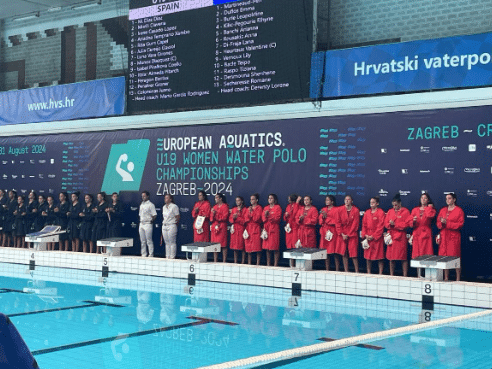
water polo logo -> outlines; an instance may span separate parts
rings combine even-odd
[[[140,140],[130,140],[126,143],[118,144],[113,144],[108,159],[101,191],[109,193],[123,191],[139,191],[150,145],[149,139],[142,139]]]

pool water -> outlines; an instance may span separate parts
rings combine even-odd
[[[19,331],[42,369],[77,368],[195,368],[363,334],[416,324],[422,319],[421,305],[414,302],[341,295],[316,292],[303,292],[302,297],[293,297],[291,290],[196,281],[197,285],[190,289],[186,280],[111,273],[104,278],[97,272],[38,267],[33,271],[27,271],[27,266],[9,264],[0,269],[0,312],[8,315]],[[449,365],[444,359],[460,349],[462,363],[470,348],[459,348],[463,342],[482,342],[485,348],[492,348],[492,333],[443,327],[434,334],[429,331],[417,333],[431,338],[418,340],[412,335],[394,338],[358,347],[350,347],[293,362],[277,363],[283,367],[301,368],[321,364],[325,367],[339,366],[342,360],[347,368],[369,367],[426,367],[420,365]],[[436,305],[434,319],[438,319],[473,312],[481,309]],[[433,346],[431,337],[447,337],[444,341],[455,346]],[[71,283],[60,283],[66,279]]]

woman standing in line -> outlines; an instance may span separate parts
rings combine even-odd
[[[111,197],[111,201],[106,209],[108,216],[108,232],[107,237],[109,238],[122,237],[122,225],[123,221],[124,207],[119,198],[118,193],[114,192]]]
[[[6,240],[6,231],[5,233],[6,228],[5,224],[7,208],[8,206],[8,199],[4,190],[0,188],[0,226],[2,229],[0,232],[0,245],[5,248]]]
[[[412,259],[421,256],[434,254],[433,247],[433,243],[431,225],[432,221],[437,214],[432,201],[428,193],[423,193],[420,198],[419,206],[414,208],[411,213],[413,231],[411,239],[412,251]],[[418,268],[418,277],[421,277],[421,268]]]
[[[261,244],[261,233],[262,211],[262,207],[258,204],[259,198],[259,194],[256,193],[250,196],[250,205],[246,214],[245,221],[246,219],[246,226],[243,235],[245,239],[245,249],[248,256],[248,264],[251,265],[252,261],[252,253],[256,253],[256,265],[260,265],[261,254],[260,253],[262,249]]]
[[[245,228],[245,222],[246,214],[247,210],[244,205],[244,198],[238,195],[235,199],[236,206],[230,210],[229,222],[231,223],[230,234],[231,232],[230,243],[230,247],[234,252],[234,263],[238,264],[238,254],[240,250],[242,254],[241,264],[244,264],[246,255],[245,250],[245,241],[243,236]]]
[[[14,212],[18,206],[17,193],[15,190],[11,190],[8,194],[9,197],[6,210],[5,226],[6,242],[5,246],[9,247],[11,246],[16,247],[14,227],[15,219]]]
[[[179,208],[174,202],[174,197],[170,194],[164,194],[164,204],[162,209],[163,217],[162,225],[161,244],[165,243],[165,257],[169,259],[175,259],[177,251],[177,240],[178,226],[180,219],[180,215]]]
[[[226,198],[224,194],[215,194],[215,204],[211,211],[210,217],[211,225],[211,242],[220,243],[221,245],[222,257],[224,264],[227,260],[227,225],[229,214],[229,208],[226,202]],[[218,262],[218,252],[214,252],[214,262]]]
[[[316,235],[316,226],[318,222],[318,212],[316,208],[312,205],[312,200],[311,196],[307,195],[304,198],[304,207],[301,208],[297,214],[296,218],[299,226],[299,236],[301,247],[308,248],[314,248],[317,246]]]
[[[362,224],[362,233],[364,253],[364,257],[366,260],[367,273],[371,274],[372,262],[374,259],[378,261],[379,274],[382,275],[384,268],[384,242],[383,238],[385,215],[384,211],[378,207],[379,205],[379,197],[372,197],[370,200],[370,208],[364,214]]]
[[[18,204],[14,212],[15,221],[14,224],[14,242],[17,248],[25,248],[26,222],[27,208],[24,202],[24,196],[18,196]]]
[[[48,195],[47,198],[47,206],[45,211],[41,212],[41,216],[44,220],[44,225],[56,225],[57,221],[55,210],[56,207],[54,203],[54,196],[52,195]],[[56,248],[56,243],[52,242],[51,242],[47,244],[47,250],[50,251],[54,251]]]
[[[80,214],[83,210],[82,205],[79,201],[80,192],[75,192],[71,194],[71,202],[70,209],[68,213],[69,221],[68,223],[69,237],[71,244],[72,251],[79,252],[80,246],[80,237],[81,219]]]
[[[48,206],[46,199],[44,195],[39,195],[38,198],[37,217],[36,215],[34,226],[34,232],[38,232],[38,231],[42,230],[46,223],[46,217],[42,214],[47,212]]]
[[[390,275],[394,276],[395,262],[398,260],[402,262],[403,276],[408,277],[408,270],[407,249],[408,241],[406,235],[406,229],[411,221],[409,210],[403,207],[402,208],[400,194],[396,194],[392,201],[393,208],[388,211],[385,218],[385,226],[391,236],[391,242],[388,246],[386,252],[386,257],[389,261],[390,267]]]
[[[70,206],[67,200],[69,195],[65,192],[60,192],[59,197],[60,203],[54,210],[57,220],[56,219],[57,225],[61,226],[61,230],[68,232],[67,225],[68,227],[68,218],[67,214]],[[61,233],[59,236],[59,251],[64,251],[62,250],[68,251],[69,238],[67,233]]]
[[[37,192],[31,191],[28,196],[28,202],[26,205],[26,211],[27,209],[25,220],[25,230],[26,234],[31,233],[35,231],[35,225],[38,214],[37,212],[38,204],[37,197],[38,199],[38,197],[36,193]]]
[[[455,193],[450,193],[446,195],[446,207],[442,208],[439,213],[437,219],[437,226],[440,230],[440,233],[438,237],[439,241],[439,256],[446,256],[461,257],[461,229],[464,224],[464,212],[457,204],[457,197]],[[460,281],[461,273],[461,268],[456,268],[456,275],[457,281]],[[444,280],[449,281],[449,269],[444,271]]]
[[[95,217],[93,227],[92,235],[92,239],[95,245],[98,254],[104,252],[103,247],[97,247],[97,241],[106,238],[107,234],[108,216],[106,210],[108,206],[108,202],[106,200],[106,192],[101,192],[97,194],[97,203],[92,210]]]
[[[348,259],[351,258],[354,265],[355,272],[359,274],[358,259],[358,230],[360,222],[360,217],[359,210],[355,205],[354,207],[352,196],[346,195],[344,201],[344,206],[338,207],[339,222],[337,225],[337,229],[338,239],[336,249],[336,253],[342,257],[345,272],[349,272],[348,265]]]
[[[288,198],[288,204],[285,211],[283,218],[287,225],[284,228],[286,232],[285,238],[286,244],[287,249],[291,249],[296,248],[296,244],[299,239],[298,231],[299,227],[296,217],[298,212],[302,207],[301,203],[303,201],[302,197],[295,194],[291,194]],[[296,261],[291,258],[289,262],[291,267],[294,267]]]
[[[326,249],[328,255],[325,261],[326,270],[329,270],[330,261],[328,256],[332,254],[335,263],[336,271],[339,271],[340,267],[339,259],[335,256],[337,239],[338,239],[336,228],[338,221],[338,211],[336,207],[336,199],[332,194],[325,197],[325,207],[320,210],[318,221],[321,227],[320,230],[320,249]]]
[[[263,209],[262,218],[264,225],[263,239],[262,246],[266,253],[267,262],[267,266],[271,266],[271,256],[272,250],[274,257],[274,267],[278,266],[280,254],[279,248],[280,240],[280,228],[279,224],[282,216],[282,210],[278,203],[278,195],[271,193],[268,198],[268,205]]]
[[[200,190],[198,194],[198,200],[195,204],[192,211],[192,217],[195,219],[193,224],[194,238],[194,242],[210,242],[210,225],[209,220],[210,216],[211,206],[205,191]]]
[[[93,211],[94,206],[93,203],[93,194],[86,194],[84,198],[85,203],[79,215],[82,221],[80,232],[80,238],[82,241],[83,246],[82,247],[84,253],[91,253],[95,252],[94,245],[92,238],[92,231],[94,223],[95,215]],[[89,250],[88,247],[88,242],[89,244]]]

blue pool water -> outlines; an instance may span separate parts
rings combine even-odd
[[[216,284],[198,281],[192,290],[186,287],[187,280],[118,274],[111,274],[103,279],[100,272],[82,271],[39,267],[29,273],[25,265],[1,265],[0,278],[0,312],[7,314],[20,332],[41,368],[57,369],[62,368],[195,368],[314,344],[418,323],[422,312],[419,303],[314,292],[306,292],[299,298],[292,298],[290,290],[225,284]],[[373,367],[389,368],[414,367],[459,367],[448,360],[456,354],[456,363],[468,363],[468,358],[483,357],[487,349],[492,348],[492,333],[454,327],[444,327],[438,329],[380,341],[365,347],[350,347],[308,358],[300,358],[294,362],[278,363],[278,367],[299,368],[320,365],[327,367],[339,366],[342,360],[346,368]],[[436,305],[434,320],[473,312],[481,309]],[[479,354],[477,342],[482,342],[483,351]],[[444,340],[431,340],[443,336]],[[384,348],[378,350],[371,346]]]

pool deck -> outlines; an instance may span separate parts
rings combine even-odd
[[[292,268],[240,265],[228,263],[198,263],[181,259],[146,258],[134,256],[108,256],[100,254],[89,254],[70,252],[48,251],[35,251],[28,249],[0,248],[0,262],[17,264],[96,271],[106,270],[110,272],[183,279],[195,278],[196,282],[202,281],[281,288],[292,290],[326,292],[340,294],[422,302],[424,295],[433,296],[434,303],[483,308],[492,308],[492,285],[485,283],[457,282],[430,282],[423,279],[362,274],[318,270],[302,271]]]

